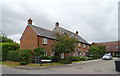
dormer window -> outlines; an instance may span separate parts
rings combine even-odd
[[[47,44],[47,38],[43,38],[42,41],[43,44]]]

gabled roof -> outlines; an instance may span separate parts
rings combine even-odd
[[[51,31],[43,28],[32,25],[28,25],[33,29],[31,30],[35,31],[35,33],[39,36],[48,37],[46,38],[56,39],[54,35],[54,32]]]
[[[76,37],[78,40],[79,41],[86,44],[90,44],[88,42],[83,39],[83,38],[76,34],[63,28],[59,27],[60,26],[55,27],[53,31],[48,30],[37,26],[31,25],[27,25],[31,27],[34,32],[35,30],[35,33],[39,36],[45,37],[53,39],[56,39],[55,34],[57,32],[65,32],[71,36],[69,37]]]
[[[70,37],[74,37],[78,39],[78,41],[82,42],[83,43],[90,44],[81,37],[77,34],[65,29],[61,27],[58,26],[54,28],[53,31],[56,32],[60,33],[64,32],[68,34],[69,34]]]

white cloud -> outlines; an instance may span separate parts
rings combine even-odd
[[[4,0],[2,1],[3,7],[2,5],[3,11],[3,32],[5,33],[18,42],[19,42],[19,38],[18,35],[22,34],[26,26],[26,23],[27,19],[31,17],[33,19],[33,23],[38,26],[51,30],[54,28],[54,23],[58,21],[59,23],[60,21],[60,26],[73,32],[74,32],[77,30],[79,31],[79,35],[81,36],[89,42],[91,42],[96,41],[96,42],[113,40],[117,40],[118,36],[116,35],[118,35],[117,28],[118,30],[117,9],[117,0],[103,0],[105,1],[99,0],[10,0],[8,1]]]

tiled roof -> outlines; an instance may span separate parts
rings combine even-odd
[[[38,36],[41,36],[53,39],[55,39],[54,32],[51,31],[43,28],[32,25],[29,25],[35,32]]]
[[[105,51],[110,52],[116,52],[120,51],[119,48],[120,46],[119,45],[120,41],[110,41],[112,42],[107,42],[95,43],[93,44],[100,46],[98,45],[103,45],[107,47],[107,50]]]
[[[90,44],[88,42],[83,39],[83,38],[78,35],[74,35],[76,34],[72,32],[62,28],[58,26],[59,27],[55,27],[53,31],[48,30],[37,26],[32,25],[28,25],[32,28],[32,31],[33,29],[38,36],[48,37],[46,38],[57,39],[55,37],[55,33],[58,32],[64,32],[68,33],[71,37],[75,36],[78,40],[79,41],[86,44]]]
[[[53,31],[56,32],[60,33],[64,32],[70,35],[70,37],[76,37],[78,40],[79,41],[83,43],[90,44],[81,37],[77,34],[65,29],[61,27],[58,26],[54,28]]]

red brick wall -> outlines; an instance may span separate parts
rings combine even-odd
[[[37,36],[35,32],[28,26],[27,26],[20,40],[20,49],[32,49],[37,48]]]
[[[47,51],[47,55],[50,56],[51,56],[52,50],[52,46],[51,48],[52,44],[53,44],[57,41],[47,38],[47,44],[43,44],[42,42],[42,38],[45,38],[43,37],[39,37],[39,43],[40,47],[44,48],[45,51]]]

